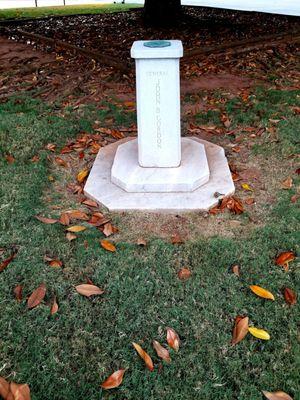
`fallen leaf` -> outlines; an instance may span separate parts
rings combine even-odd
[[[248,205],[251,205],[255,203],[255,199],[253,198],[248,198],[243,201]]]
[[[71,232],[67,232],[66,235],[67,240],[70,241],[74,240],[78,237],[73,233]]]
[[[5,155],[5,158],[8,163],[11,164],[15,162],[15,158],[11,155]]]
[[[184,280],[188,279],[189,277],[190,279],[191,273],[190,269],[186,268],[182,268],[178,271],[178,275],[179,279]]]
[[[171,328],[167,328],[167,341],[169,346],[177,352],[179,349],[180,344],[180,340],[178,335],[175,331],[175,330]]]
[[[249,287],[253,293],[254,293],[258,296],[267,299],[275,300],[274,295],[272,293],[265,289],[259,286],[255,285],[254,285],[249,286]]]
[[[77,176],[77,181],[80,183],[82,183],[88,175],[89,174],[89,170],[87,169],[83,169],[85,170],[80,171]]]
[[[50,143],[49,143],[45,146],[45,150],[46,149],[50,151],[55,152],[56,146],[56,144]]]
[[[236,197],[232,196],[233,197],[230,197],[222,199],[222,202],[220,208],[222,210],[226,208],[228,208],[232,213],[236,214],[240,214],[244,212],[244,209],[241,200]]]
[[[94,201],[90,199],[84,199],[82,202],[82,204],[84,204],[89,207],[94,207],[94,208],[98,207],[98,204]]]
[[[287,272],[289,267],[289,262],[293,261],[296,257],[295,253],[292,251],[287,251],[279,254],[275,260],[275,263],[280,266],[282,266]]]
[[[136,241],[137,245],[142,246],[142,247],[147,245],[147,244],[146,240],[142,238],[138,238],[137,243]]]
[[[63,264],[62,261],[56,259],[52,259],[54,260],[49,261],[49,265],[54,268],[58,268],[62,267]]]
[[[292,305],[296,304],[297,300],[297,297],[295,292],[291,289],[286,287],[283,291],[284,297],[287,304]]]
[[[287,393],[280,391],[274,392],[262,391],[262,392],[267,399],[270,400],[293,400]]]
[[[298,194],[294,194],[296,195],[291,196],[291,202],[294,203],[295,203],[300,199],[300,195]]]
[[[170,359],[169,351],[162,346],[158,341],[154,340],[153,342],[153,346],[158,356],[159,357],[165,361],[169,363],[171,362],[171,357]]]
[[[54,161],[59,165],[65,167],[67,166],[67,163],[60,157],[55,157]]]
[[[42,222],[46,224],[53,224],[58,222],[58,220],[56,219],[49,218],[41,216],[36,216],[35,218]]]
[[[27,302],[27,306],[30,310],[38,305],[39,305],[44,298],[46,293],[46,287],[44,283],[43,283],[36,289],[35,289],[29,297]]]
[[[134,343],[132,343],[135,349],[139,355],[144,361],[146,365],[147,368],[151,371],[155,370],[154,369],[153,361],[152,360],[150,356],[143,350],[141,346],[136,343],[132,342]]]
[[[232,339],[231,343],[234,345],[238,343],[244,339],[248,332],[248,328],[249,318],[247,317],[236,317],[235,322],[234,328],[233,330]]]
[[[178,233],[177,233],[173,235],[172,235],[171,239],[171,243],[174,244],[183,244],[184,242],[184,241]]]
[[[116,250],[116,248],[114,244],[109,241],[104,239],[100,241],[101,246],[106,250],[111,252],[115,252]]]
[[[97,286],[90,284],[80,284],[82,285],[78,285],[75,287],[78,293],[84,296],[89,297],[93,295],[100,295],[104,293],[104,291]]]
[[[262,329],[261,329],[254,327],[249,327],[248,329],[251,334],[255,337],[264,340],[269,340],[270,338],[270,336],[268,332]]]
[[[292,188],[293,184],[293,179],[290,177],[289,177],[282,182],[281,183],[281,188],[287,190]]]
[[[72,232],[77,232],[75,233],[83,231],[87,229],[85,226],[75,225],[76,226],[72,226],[68,228],[67,227],[67,231]]]
[[[61,224],[66,226],[70,224],[70,218],[68,214],[68,213],[65,212],[61,214],[59,221]]]
[[[67,212],[68,216],[73,219],[86,220],[86,221],[89,220],[89,216],[84,212],[79,210],[72,210]]]
[[[0,263],[0,272],[1,272],[13,261],[17,254],[17,252],[15,252],[10,255],[12,256],[10,256],[6,259]]]
[[[56,299],[56,297],[55,295],[50,309],[50,314],[53,315],[58,312],[59,307]]]
[[[34,162],[38,162],[40,159],[38,155],[36,155],[32,157],[30,161],[36,163]]]
[[[26,384],[18,384],[14,382],[11,382],[10,385],[10,391],[14,397],[14,400],[31,400],[30,391],[30,389],[28,385]]]
[[[107,237],[111,236],[114,232],[114,230],[112,224],[109,222],[105,224],[103,228],[103,231],[102,231],[106,237]]]
[[[233,275],[234,274],[239,277],[240,275],[240,269],[239,265],[233,265],[232,268]]]
[[[10,386],[8,381],[1,377],[0,378],[0,396],[5,400],[6,400],[8,395],[10,391]]]
[[[118,387],[122,382],[124,374],[126,370],[125,369],[121,369],[117,371],[116,371],[105,380],[101,385],[102,388],[107,390],[108,389],[112,389]]]
[[[247,183],[243,183],[242,185],[241,183],[242,188],[247,191],[253,191],[253,190]]]
[[[22,285],[16,285],[14,289],[14,294],[17,301],[20,302],[22,299],[22,292],[23,288]]]

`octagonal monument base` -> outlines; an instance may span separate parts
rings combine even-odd
[[[234,193],[234,185],[223,148],[209,142],[194,137],[188,138],[204,145],[206,153],[209,170],[209,181],[193,191],[185,192],[127,192],[115,184],[111,180],[111,172],[116,152],[119,146],[131,140],[137,140],[134,138],[126,138],[100,149],[90,173],[84,188],[85,194],[100,204],[105,206],[111,211],[123,211],[130,210],[134,211],[171,212],[198,211],[205,211],[218,204],[218,200],[214,195],[215,191],[226,196]],[[198,168],[194,164],[193,168]]]
[[[128,192],[185,192],[192,191],[209,181],[209,169],[204,145],[194,140],[186,138],[182,138],[181,143],[181,162],[179,166],[170,168],[162,167],[164,168],[141,167],[138,162],[138,144],[137,139],[129,141],[118,146],[115,156],[111,172],[111,181],[118,186]]]

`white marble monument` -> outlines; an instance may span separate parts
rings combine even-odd
[[[218,192],[225,196],[234,193],[234,186],[223,148],[208,142],[195,138],[181,138],[180,121],[180,98],[179,61],[183,54],[182,42],[177,40],[168,41],[136,41],[132,46],[131,55],[136,61],[137,122],[138,126],[138,139],[132,138],[124,139],[100,149],[84,189],[86,195],[112,210],[135,210],[176,212],[198,210],[207,210],[217,204],[218,200],[213,193]]]

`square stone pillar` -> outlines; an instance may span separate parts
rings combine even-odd
[[[161,40],[159,41],[138,41],[134,42],[131,51],[131,55],[136,61],[136,82],[137,104],[138,148],[138,160],[141,167],[178,167],[181,162],[181,140],[180,117],[180,99],[179,60],[183,55],[183,49],[181,41],[177,40],[171,40],[169,41]]]

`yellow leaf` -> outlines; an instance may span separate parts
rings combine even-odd
[[[270,338],[270,336],[268,332],[262,329],[261,329],[254,327],[249,327],[248,329],[251,334],[255,337],[264,340],[269,340]]]
[[[67,227],[67,231],[72,232],[78,232],[86,230],[86,227],[85,226],[75,225],[76,226],[72,226],[68,228]]]
[[[144,361],[146,365],[147,368],[151,371],[155,370],[154,369],[154,366],[151,358],[142,348],[141,346],[136,343],[132,342],[134,343],[132,343],[135,349],[139,355]]]
[[[89,172],[89,170],[87,169],[83,169],[85,170],[80,171],[77,176],[77,181],[80,183],[82,183],[87,176],[88,176]]]
[[[241,185],[243,189],[249,191],[253,191],[253,189],[246,183],[244,183]]]
[[[267,299],[275,300],[274,295],[272,293],[265,289],[259,286],[255,285],[250,285],[252,286],[249,286],[252,292],[256,294],[258,296]]]
[[[116,248],[114,244],[107,240],[101,240],[100,243],[102,247],[106,250],[111,252],[115,252],[116,250]]]

